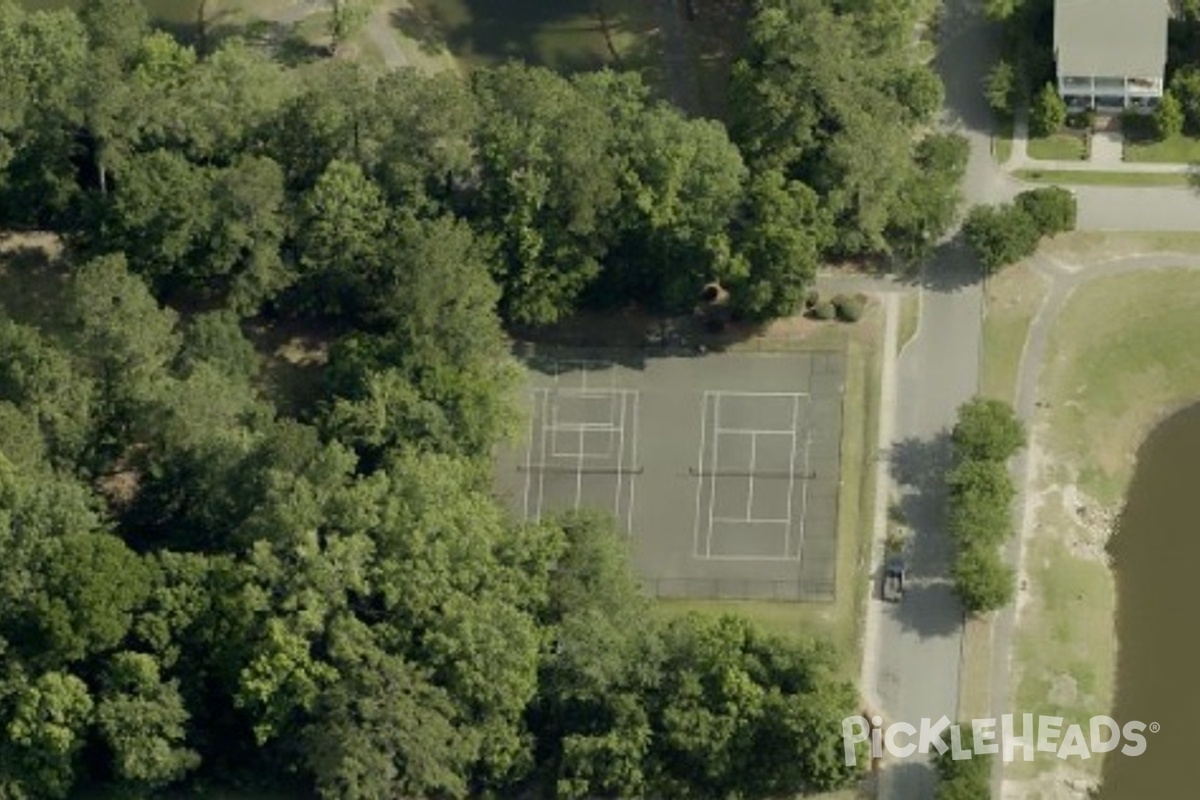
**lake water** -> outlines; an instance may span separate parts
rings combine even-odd
[[[1136,720],[1161,726],[1158,733],[1146,733],[1147,749],[1141,756],[1129,757],[1116,752],[1106,756],[1100,800],[1178,800],[1200,796],[1194,762],[1198,759],[1200,707],[1200,559],[1200,405],[1195,405],[1169,418],[1151,434],[1138,453],[1138,464],[1116,534],[1110,542],[1118,594],[1117,630],[1119,649],[1114,718],[1121,723]]]
[[[143,0],[153,19],[159,22],[174,25],[194,22],[200,0]],[[76,0],[21,0],[21,5],[30,9],[55,9],[69,7],[76,7],[81,4]]]

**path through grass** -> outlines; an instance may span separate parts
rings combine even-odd
[[[1014,704],[1024,712],[1064,716],[1069,724],[1111,709],[1116,649],[1114,632],[1115,590],[1104,547],[1134,468],[1134,453],[1153,425],[1169,412],[1200,395],[1200,352],[1193,346],[1200,334],[1195,308],[1200,307],[1200,270],[1149,269],[1125,275],[1099,278],[1078,288],[1050,332],[1040,394],[1050,406],[1039,413],[1034,485],[1035,529],[1025,544],[1023,562],[1028,583],[1015,639]],[[1049,753],[1029,765],[1018,761],[1010,769],[1015,778],[1061,766]],[[1101,759],[1092,759],[1077,766],[1098,775]]]

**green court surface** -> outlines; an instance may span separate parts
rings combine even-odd
[[[660,597],[832,600],[835,592],[837,507],[845,363],[841,352],[691,354],[648,358],[639,351],[539,350],[527,352],[529,413],[523,442],[499,458],[497,477],[500,490],[517,513],[532,521],[556,510],[589,507],[609,511],[632,540],[633,562],[649,592]]]

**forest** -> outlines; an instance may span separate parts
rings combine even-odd
[[[656,97],[638,74],[606,71],[565,76],[518,62],[461,76],[382,71],[338,58],[287,68],[237,39],[200,51],[153,28],[135,0],[87,0],[80,11],[29,12],[0,1],[0,230],[53,232],[67,244],[69,266],[47,314],[0,318],[0,799],[153,796],[217,786],[327,798],[466,797],[771,797],[847,786],[859,776],[843,763],[839,721],[858,710],[857,692],[828,643],[767,635],[739,617],[666,617],[640,592],[611,519],[584,512],[526,525],[492,497],[491,455],[517,427],[519,371],[508,337],[591,308],[686,312],[707,283],[720,281],[739,317],[756,322],[796,312],[820,263],[841,259],[920,258],[954,221],[966,144],[930,127],[942,99],[937,77],[910,57],[915,0],[762,0],[754,5],[746,51],[733,72],[731,122],[686,117]],[[269,389],[248,325],[312,325],[331,341],[317,396],[289,403]]]

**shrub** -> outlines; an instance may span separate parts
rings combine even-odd
[[[991,273],[1006,265],[1016,262],[1030,255],[1036,250],[1040,235],[1034,220],[1022,209],[1013,205],[993,206],[974,206],[968,214],[963,226],[963,235],[987,272]]]
[[[1027,442],[1024,427],[1011,405],[1001,400],[991,398],[977,397],[961,405],[958,411],[958,419],[951,433],[951,439],[957,456],[967,459],[1007,461]]]
[[[827,300],[818,300],[813,306],[811,310],[812,316],[819,320],[831,320],[835,319],[837,315],[837,311],[833,303]]]
[[[839,295],[832,300],[837,317],[846,322],[855,322],[861,319],[865,309],[866,299],[863,295],[848,296],[844,295]]]
[[[811,309],[820,301],[820,293],[815,289],[810,289],[805,296],[804,307],[806,310]]]
[[[989,71],[985,79],[984,88],[986,100],[993,111],[1002,116],[1007,117],[1012,115],[1015,103],[1016,89],[1016,76],[1011,64],[1007,61],[1001,59]]]
[[[1185,121],[1183,108],[1180,101],[1168,90],[1163,96],[1153,113],[1154,132],[1159,139],[1164,139],[1179,135],[1183,130]]]
[[[1053,84],[1047,83],[1035,96],[1031,105],[1029,116],[1029,131],[1034,136],[1048,136],[1062,128],[1065,122],[1067,113],[1065,103],[1059,95]]]
[[[1073,193],[1064,188],[1055,186],[1035,189],[1022,192],[1015,198],[1015,205],[1026,213],[1033,221],[1040,235],[1049,236],[1068,231],[1074,230],[1076,225],[1077,203]]]
[[[988,546],[968,546],[960,550],[952,571],[956,592],[967,611],[973,614],[987,613],[1007,605],[1015,593],[1015,574],[1012,568],[1002,561],[998,548]]]
[[[1179,102],[1183,118],[1183,130],[1192,133],[1200,132],[1200,69],[1190,65],[1182,67],[1176,71],[1170,82],[1169,89],[1170,94]]]

